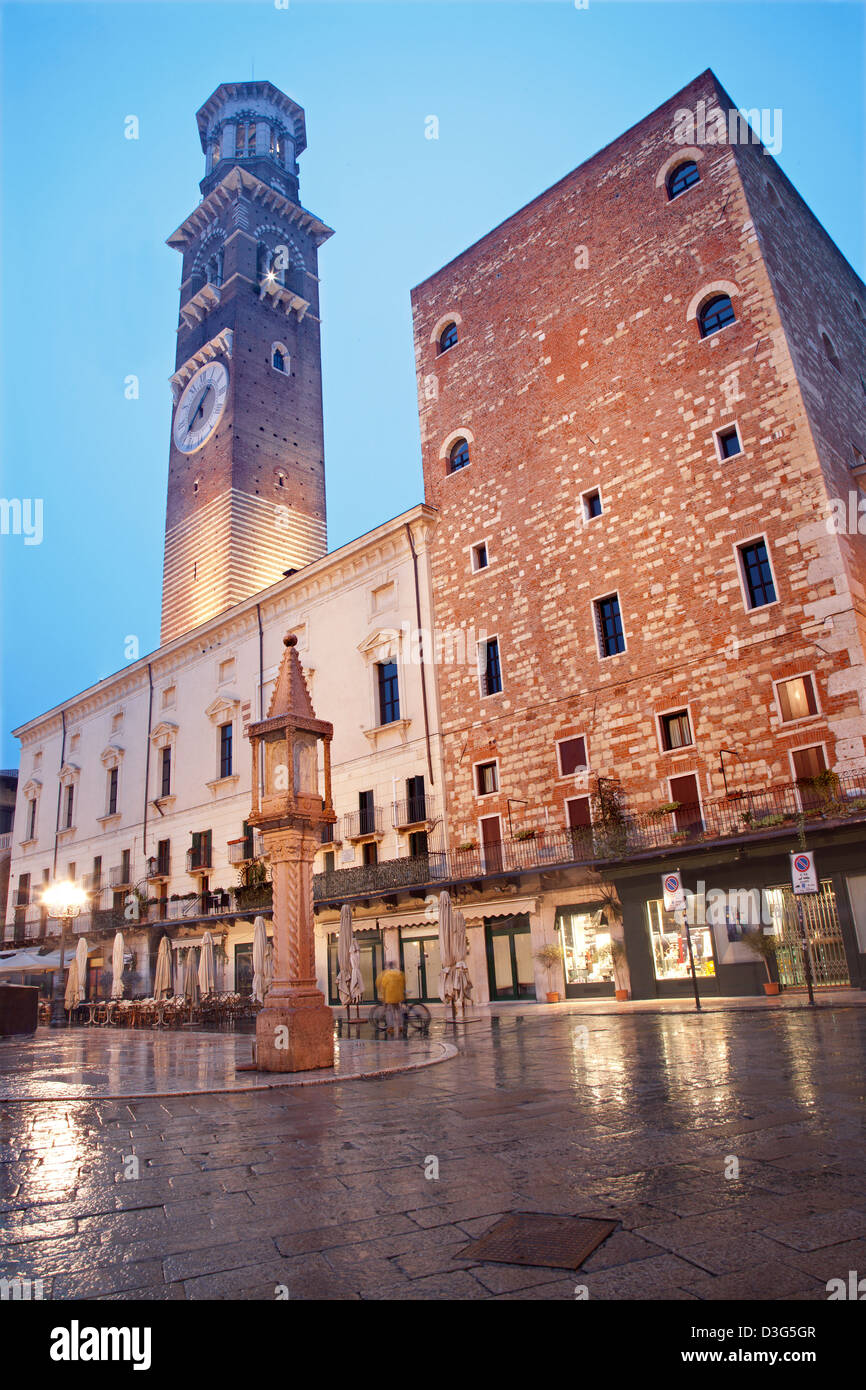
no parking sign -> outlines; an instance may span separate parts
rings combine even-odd
[[[681,878],[681,874],[677,871],[670,871],[662,875],[664,906],[665,910],[670,912],[685,911],[687,907],[686,899]]]
[[[818,887],[817,872],[814,861],[814,855],[810,852],[801,851],[790,854],[792,887],[795,894],[818,893]]]

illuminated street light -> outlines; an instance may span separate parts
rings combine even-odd
[[[48,917],[59,921],[61,925],[60,938],[60,963],[55,978],[52,1005],[51,1028],[58,1028],[64,1026],[64,975],[67,923],[78,917],[88,901],[88,895],[78,884],[70,880],[61,880],[49,885],[42,893],[41,904]]]

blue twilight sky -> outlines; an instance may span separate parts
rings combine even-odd
[[[266,77],[306,107],[309,148],[300,159],[302,202],[337,231],[321,252],[326,451],[330,545],[335,547],[415,503],[422,495],[409,289],[710,66],[740,106],[783,110],[782,166],[860,274],[864,267],[864,9],[847,3],[601,3],[579,11],[571,0],[524,3],[339,3],[257,0],[241,3],[113,3],[89,4],[8,3],[2,6],[2,497],[43,499],[43,542],[27,547],[22,536],[0,536],[3,583],[2,767],[18,763],[9,729],[122,666],[129,635],[144,654],[158,644],[165,492],[180,259],[164,240],[196,205],[203,162],[193,113],[221,81]],[[140,376],[140,400],[124,400],[124,377]],[[140,140],[124,140],[124,117],[139,116]],[[439,116],[439,140],[424,139],[425,117]]]

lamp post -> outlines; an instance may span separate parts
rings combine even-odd
[[[331,798],[330,744],[334,727],[316,718],[296,649],[297,638],[290,633],[284,640],[285,650],[266,719],[249,726],[252,754],[252,808],[247,823],[261,831],[265,856],[270,861],[273,886],[274,974],[256,1023],[257,1068],[265,1071],[290,1072],[333,1066],[333,1018],[316,983],[313,912],[313,864],[322,825],[336,821]],[[318,744],[323,746],[324,786],[319,787]]]
[[[87,894],[80,886],[70,880],[55,882],[46,888],[42,895],[41,902],[49,918],[60,922],[60,958],[59,969],[55,978],[52,1005],[51,1028],[64,1027],[64,973],[66,936],[68,923],[79,916],[87,901]]]

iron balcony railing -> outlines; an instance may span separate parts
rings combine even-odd
[[[250,862],[254,859],[261,857],[263,850],[263,839],[260,831],[255,831],[251,835],[233,840],[227,842],[229,865],[238,865]]]
[[[0,833],[0,853],[3,853],[11,849],[12,841],[12,832],[7,832],[5,833]]]
[[[380,835],[384,833],[384,816],[382,807],[374,806],[343,815],[343,837],[348,840],[356,840],[375,835]]]
[[[192,848],[187,851],[186,862],[188,873],[209,872],[212,868],[212,849],[208,846],[202,846],[197,848]]]
[[[426,792],[392,804],[392,822],[395,829],[403,829],[425,823],[434,817],[434,798]]]
[[[120,866],[114,866],[109,869],[109,888],[114,889],[131,886],[131,870],[129,866],[121,864]]]
[[[166,853],[155,856],[148,857],[146,875],[149,880],[157,880],[170,877],[170,853]]]

